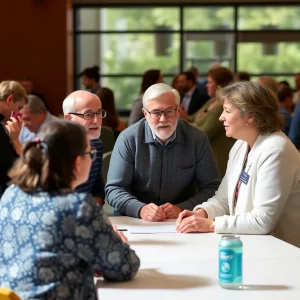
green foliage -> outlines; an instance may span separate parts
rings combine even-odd
[[[170,48],[167,56],[157,56],[155,52],[155,33],[131,33],[125,34],[117,33],[107,34],[102,40],[109,44],[108,51],[101,56],[101,70],[105,70],[105,74],[137,74],[142,75],[146,70],[156,68],[161,70],[163,74],[175,74],[179,72],[180,59],[180,33],[172,33]],[[171,26],[174,31],[179,30],[179,8],[173,7],[139,7],[134,8],[115,8],[101,9],[106,21],[102,26],[102,30],[156,30],[158,26]],[[262,56],[261,43],[251,43],[239,43],[237,50],[237,70],[258,74],[269,73],[295,73],[300,71],[300,43],[279,43],[279,51],[277,56]],[[300,30],[300,6],[286,7],[258,7],[246,7],[238,7],[239,18],[238,23],[238,30],[260,30],[265,26],[275,26],[279,29]],[[196,31],[207,30],[234,30],[234,7],[184,7],[184,22],[183,29]],[[206,72],[211,62],[217,58],[214,53],[214,42],[203,34],[203,39],[191,38],[186,43],[185,68],[195,64],[202,72]],[[114,90],[118,109],[130,109],[134,100],[138,95],[140,87],[141,78],[133,77],[114,78],[109,77],[101,79],[104,84]],[[228,65],[232,65],[232,57],[222,58],[227,61]],[[233,39],[233,33],[228,36]]]

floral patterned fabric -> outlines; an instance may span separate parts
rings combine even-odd
[[[99,271],[106,280],[121,281],[131,279],[136,273],[140,263],[135,253],[127,244],[123,243],[119,237],[114,231],[108,219],[100,207],[96,205],[90,195],[84,194],[50,195],[44,192],[33,194],[24,193],[17,185],[12,185],[4,193],[0,202],[0,286],[7,287],[16,292],[22,300],[31,299],[77,299],[97,299],[96,295],[93,277],[93,270]]]

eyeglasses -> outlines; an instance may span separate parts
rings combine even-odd
[[[86,120],[90,120],[94,119],[95,115],[98,118],[105,118],[107,113],[107,112],[108,111],[100,109],[102,110],[97,111],[96,113],[92,112],[87,112],[83,114],[77,113],[70,113],[68,114],[79,116]]]
[[[95,149],[91,149],[91,151],[81,153],[83,154],[81,155],[85,155],[89,154],[91,158],[92,161],[96,161],[95,160],[97,156],[97,150]]]
[[[145,110],[149,113],[151,118],[156,120],[160,118],[162,115],[163,114],[167,117],[165,118],[170,118],[174,117],[178,109],[178,107],[175,108],[177,109],[170,109],[159,111],[160,110],[156,110],[149,112],[145,107]]]

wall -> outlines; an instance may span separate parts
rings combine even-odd
[[[299,0],[73,0],[74,5],[75,4],[107,4],[111,5],[116,4],[155,4],[153,3],[160,4],[162,3],[167,4],[185,4],[189,3],[196,4],[219,4],[217,3],[224,4],[229,4],[236,3],[240,4],[245,3],[256,3],[260,4],[265,3],[279,3],[283,4],[288,3],[299,3]]]
[[[35,85],[35,91],[44,95],[51,112],[57,114],[61,113],[61,104],[66,95],[72,87],[67,82],[67,74],[71,67],[72,59],[67,61],[67,0],[23,0],[21,1],[1,1],[0,7],[1,11],[0,26],[1,37],[0,54],[0,80],[11,79],[19,80],[23,77],[30,77],[33,81]]]

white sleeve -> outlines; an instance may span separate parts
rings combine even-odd
[[[250,199],[253,203],[253,210],[244,214],[233,216],[227,216],[217,217],[215,220],[215,233],[222,233],[255,234],[268,234],[274,229],[284,209],[287,200],[295,183],[295,174],[298,167],[289,156],[289,152],[287,148],[286,151],[279,150],[265,153],[262,153],[257,166],[257,179],[255,185],[254,199]],[[239,199],[239,201],[246,201],[246,199]]]

